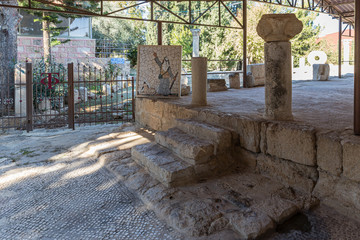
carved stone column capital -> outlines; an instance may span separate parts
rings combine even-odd
[[[290,40],[296,35],[302,31],[303,25],[301,21],[296,18],[295,14],[266,14],[262,16],[262,17],[257,26],[257,32],[259,36],[263,38],[267,42],[285,42]]]

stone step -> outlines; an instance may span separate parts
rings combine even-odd
[[[175,155],[169,150],[154,143],[148,143],[146,144],[138,145],[132,148],[131,155],[132,153],[132,159],[144,167],[148,171],[151,176],[159,181],[163,184],[168,187],[173,187],[186,184],[194,181],[194,169],[192,165],[184,161]]]
[[[198,138],[190,135],[176,128],[172,128],[167,131],[160,131],[156,132],[155,137],[155,141],[159,144],[173,151],[177,155],[184,160],[193,165],[206,162],[208,161],[210,156],[214,155],[214,145],[210,141]]]
[[[224,129],[204,123],[192,120],[188,120],[176,119],[176,127],[180,129],[184,132],[193,136],[213,142],[215,146],[215,153],[227,151],[231,144],[231,131]]]

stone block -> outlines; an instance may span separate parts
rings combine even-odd
[[[317,135],[317,163],[319,167],[323,170],[335,175],[339,176],[342,171],[342,149],[341,140],[338,134],[334,132],[328,133],[321,133]]]
[[[235,131],[239,134],[240,146],[244,148],[255,153],[260,152],[260,128],[261,130],[260,122],[251,119],[243,118],[237,118],[236,128]]]
[[[91,49],[86,47],[79,47],[78,49],[77,47],[77,52],[82,53],[86,53],[87,54],[91,52]]]
[[[266,215],[266,214],[259,212],[253,212],[247,213],[240,212],[233,214],[230,218],[230,223],[232,227],[236,232],[240,234],[242,240],[243,239],[256,239],[262,235],[275,227],[275,225],[271,218]]]
[[[315,167],[306,166],[301,164],[299,164],[286,160],[262,154],[259,154],[257,158],[257,164],[256,168],[257,172],[271,177],[276,179],[287,185],[299,190],[303,192],[310,193],[313,189],[318,178],[318,173]]]
[[[330,68],[329,64],[313,64],[313,80],[317,80],[324,81],[328,80],[330,72]]]
[[[189,86],[185,84],[181,84],[181,96],[186,96],[190,94],[190,86]]]
[[[357,182],[341,177],[334,176],[324,171],[319,171],[319,179],[314,189],[313,194],[321,200],[321,202],[335,209],[339,212],[352,218],[358,221],[360,220],[360,190],[359,185]]]
[[[360,181],[360,137],[358,136],[351,136],[352,135],[345,137],[345,138],[342,143],[343,145],[343,175],[348,178],[355,181]]]
[[[227,90],[226,83],[225,79],[208,79],[208,92],[227,91],[225,90]]]
[[[149,144],[138,145],[132,148],[131,155],[132,153],[132,159],[147,169],[151,176],[155,178],[163,184],[168,187],[173,186],[177,186],[185,184],[194,181],[194,170],[192,166],[174,155],[168,150],[156,144],[152,143],[147,143]]]
[[[229,75],[229,80],[230,88],[239,89],[240,89],[240,77],[239,73],[234,73]]]
[[[201,139],[204,139],[210,141],[215,144],[216,149],[215,150],[216,152],[220,152],[228,150],[231,145],[231,135],[230,131],[214,126],[204,123],[196,121],[188,120],[183,120],[177,119],[175,125],[180,129],[190,135],[195,136]]]
[[[232,156],[236,161],[245,166],[253,170],[255,170],[257,161],[257,155],[252,152],[246,150],[240,147],[235,147],[235,151],[233,153],[232,151]]]
[[[316,146],[315,129],[312,127],[300,125],[283,124],[270,123],[266,130],[266,142],[267,148],[266,152],[271,155],[298,163],[310,166],[316,166]]]
[[[247,77],[244,81],[244,86],[248,88],[253,87],[260,86],[264,86],[265,84],[265,64],[251,64],[247,66]]]
[[[21,40],[21,45],[31,45],[31,39],[24,38],[22,39]]]
[[[172,128],[165,132],[158,131],[155,135],[155,139],[157,143],[171,150],[183,159],[191,164],[203,163],[208,161],[210,156],[214,154],[214,145],[210,141],[197,138],[189,135],[176,128]]]

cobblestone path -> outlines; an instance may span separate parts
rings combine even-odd
[[[93,159],[74,157],[80,153],[73,150],[72,154],[62,155],[53,150],[74,146],[74,142],[82,143],[80,139],[90,140],[101,135],[101,131],[111,131],[110,127],[106,129],[84,133],[76,132],[70,134],[65,132],[57,137],[50,133],[43,135],[0,136],[0,239],[147,239],[182,239],[179,235],[158,220],[153,212],[146,209],[140,200],[99,163]],[[52,152],[53,157],[40,159],[45,155]],[[44,150],[44,143],[46,151],[41,156],[40,152]],[[61,156],[56,159],[57,154]]]

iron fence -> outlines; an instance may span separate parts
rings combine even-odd
[[[74,73],[74,64],[70,63],[67,67],[60,65],[40,66],[30,63],[26,63],[26,67],[17,64],[15,71],[15,76],[11,76],[11,72],[5,74],[1,74],[0,80],[0,129],[4,130],[9,128],[20,129],[25,129],[30,132],[35,128],[55,128],[67,126],[74,129],[76,125],[110,124],[134,121],[135,116],[134,109],[134,100],[135,96],[134,87],[134,78],[125,76],[106,69],[96,68],[78,64]]]
[[[75,124],[81,125],[84,124],[111,123],[129,122],[133,120],[135,115],[134,110],[134,78],[105,69],[91,67],[79,64],[74,79],[74,108]]]
[[[26,83],[25,70],[20,64],[14,68],[11,68],[5,71],[0,73],[0,129],[7,129],[14,128],[21,129],[25,128],[26,118]]]
[[[95,56],[98,58],[120,57],[124,58],[128,55],[130,50],[131,50],[131,45],[126,44],[110,39],[97,39],[96,42]]]

